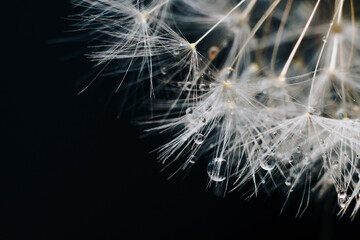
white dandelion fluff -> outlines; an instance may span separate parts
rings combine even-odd
[[[286,202],[294,191],[298,191],[302,194],[298,215],[307,208],[312,195],[324,196],[328,190],[337,193],[340,213],[344,215],[349,208],[355,216],[360,207],[360,84],[359,71],[360,67],[359,22],[356,15],[360,8],[359,2],[351,0],[327,0],[305,1],[283,0],[149,0],[76,0],[75,3],[83,9],[78,21],[79,28],[90,32],[94,38],[90,57],[106,67],[110,62],[119,61],[112,73],[121,79],[119,87],[123,81],[134,81],[137,85],[144,80],[150,80],[150,91],[156,97],[152,100],[152,115],[144,123],[151,125],[147,131],[157,131],[163,134],[171,134],[172,139],[159,148],[159,160],[167,166],[176,162],[181,164],[176,173],[188,168],[200,161],[208,161],[207,171],[210,186],[224,184],[229,191],[251,184],[253,191],[248,195],[253,196],[262,190],[286,190]],[[130,78],[128,72],[136,72],[137,79]]]

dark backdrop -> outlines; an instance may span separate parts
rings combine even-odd
[[[211,190],[207,190],[206,164],[199,164],[189,174],[167,179],[172,172],[168,171],[160,172],[161,168],[156,161],[156,155],[148,153],[161,143],[161,136],[152,136],[141,139],[142,130],[131,123],[132,110],[123,111],[120,120],[116,118],[121,97],[108,95],[108,89],[102,85],[83,95],[77,95],[78,87],[76,83],[92,70],[92,64],[84,57],[86,43],[78,41],[74,34],[65,31],[71,29],[66,17],[74,11],[67,0],[14,1],[13,8],[3,8],[9,15],[5,21],[4,36],[8,42],[2,46],[6,63],[1,78],[1,123],[0,200],[0,239],[195,239],[331,239],[348,238],[359,230],[359,219],[352,223],[346,218],[340,219],[336,217],[336,206],[334,202],[327,208],[324,203],[312,204],[302,218],[294,218],[297,205],[280,214],[284,197],[277,193],[269,197],[265,195],[246,201],[242,191],[229,194],[224,198],[215,197]]]

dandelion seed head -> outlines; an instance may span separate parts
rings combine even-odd
[[[262,189],[274,191],[284,188],[286,201],[292,196],[294,191],[303,191],[303,197],[300,201],[299,216],[306,209],[313,194],[321,198],[329,191],[336,191],[339,209],[343,213],[352,207],[352,216],[360,209],[360,106],[360,44],[358,30],[360,25],[351,1],[307,1],[253,0],[245,1],[181,0],[177,1],[165,0],[142,1],[78,0],[78,5],[84,8],[81,18],[81,27],[90,31],[95,43],[90,58],[102,64],[119,77],[120,84],[127,81],[133,86],[150,85],[151,99],[151,118],[146,123],[152,126],[152,131],[159,131],[172,137],[159,148],[159,160],[166,165],[183,161],[177,173],[189,168],[200,161],[207,161],[208,184],[223,185],[229,190],[240,189],[251,182],[253,190],[250,196],[256,195]],[[326,8],[332,11],[321,11]]]

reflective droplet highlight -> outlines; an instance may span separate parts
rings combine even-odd
[[[265,170],[268,171],[270,171],[274,169],[276,164],[275,158],[273,156],[267,155],[269,156],[265,156],[260,162],[260,167]]]
[[[194,138],[194,142],[199,145],[203,143],[204,141],[204,135],[202,134],[196,134]]]
[[[178,55],[180,54],[180,50],[178,49],[174,49],[173,51],[173,55],[177,56]]]
[[[222,158],[216,158],[209,162],[207,170],[208,176],[210,177],[211,181],[217,182],[221,182],[225,180],[226,178],[226,160]]]

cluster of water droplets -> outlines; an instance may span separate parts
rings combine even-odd
[[[189,128],[193,127],[194,129],[198,129],[204,126],[208,121],[207,115],[209,114],[210,109],[208,110],[202,108],[196,107],[190,107],[185,110],[186,115],[186,119],[189,125]]]

